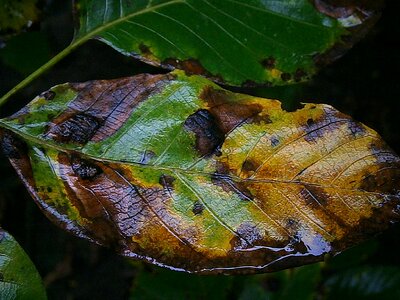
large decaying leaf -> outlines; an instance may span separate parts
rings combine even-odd
[[[316,72],[318,66],[329,62],[339,57],[359,39],[377,18],[381,1],[347,1],[307,0],[287,1],[265,0],[160,0],[153,1],[81,0],[76,2],[77,21],[78,26],[75,36],[75,43],[91,37],[97,38],[124,54],[133,56],[158,66],[183,69],[188,74],[198,74],[205,75],[218,82],[234,85],[279,84],[303,81]]]
[[[37,203],[52,221],[78,236],[115,248],[119,253],[178,270],[202,273],[244,273],[271,271],[321,260],[326,253],[337,253],[383,229],[398,219],[400,160],[374,131],[327,105],[309,104],[293,112],[282,110],[280,102],[229,92],[199,76],[186,77],[180,71],[165,75],[139,75],[128,78],[59,85],[40,95],[18,113],[1,121],[3,149]]]
[[[39,275],[36,269],[26,254],[12,236],[0,228],[0,299],[5,300],[11,300],[18,299],[23,300],[38,299],[36,300],[46,299],[46,294]]]

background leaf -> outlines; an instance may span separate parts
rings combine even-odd
[[[20,73],[24,76],[27,76],[49,60],[50,56],[50,51],[48,43],[44,34],[40,32],[27,32],[14,37],[7,42],[7,46],[0,50],[0,58],[4,64],[12,68]],[[29,51],[27,51],[27,46],[29,46]]]
[[[1,38],[4,38],[14,34],[18,33],[22,30],[28,28],[39,19],[38,0],[22,0],[18,1],[8,0],[2,0],[0,7],[0,34]]]
[[[354,270],[346,270],[336,274],[328,279],[325,283],[324,286],[328,295],[327,299],[349,298],[356,299],[396,299],[400,297],[400,269],[398,268],[387,266],[366,266],[353,269]]]
[[[322,260],[326,253],[336,253],[384,229],[398,218],[398,194],[399,158],[391,151],[374,131],[327,105],[308,104],[293,112],[284,111],[279,102],[226,91],[200,76],[187,77],[181,71],[164,75],[143,74],[128,78],[59,85],[43,93],[19,112],[0,121],[0,125],[20,136],[4,130],[2,142],[3,148],[33,197],[51,220],[79,236],[114,248],[122,254],[181,271],[205,273],[245,273],[270,271]]]
[[[39,275],[29,258],[12,236],[0,228],[0,295],[2,300],[10,300],[19,299],[23,300],[36,299],[46,299],[46,294]]]
[[[307,79],[316,72],[317,65],[325,64],[339,57],[360,38],[376,19],[378,5],[364,7],[364,3],[337,8],[318,0],[315,5],[309,0],[293,1],[269,1],[216,0],[122,1],[99,1],[83,0],[76,3],[79,26],[76,31],[75,42],[90,36],[100,39],[125,55],[137,57],[147,62],[170,69],[177,68],[185,70],[187,74],[202,74],[218,82],[233,85],[282,84],[297,82]],[[332,15],[332,11],[340,12]]]

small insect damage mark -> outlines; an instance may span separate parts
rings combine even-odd
[[[80,178],[85,180],[88,179],[92,179],[96,177],[98,175],[102,173],[102,169],[98,166],[92,162],[80,158],[76,156],[72,156],[71,159],[71,166],[74,173]]]
[[[219,126],[218,127],[217,121],[213,115],[209,111],[205,109],[201,109],[196,112],[188,117],[184,123],[184,127],[189,130],[195,133],[196,139],[196,144],[195,146],[200,155],[204,156],[212,154],[223,142],[225,137],[223,132]]]
[[[192,211],[194,215],[198,215],[202,214],[202,213],[204,210],[204,206],[201,202],[197,201],[196,201],[193,206]]]
[[[59,142],[67,143],[71,142],[83,145],[87,143],[94,135],[100,126],[102,122],[97,118],[93,116],[82,113],[75,115],[64,121],[59,124],[54,125],[48,130],[47,134],[55,140]]]
[[[40,94],[40,98],[41,97],[49,101],[54,99],[56,95],[57,94],[53,91],[50,90],[46,91]]]
[[[2,151],[7,158],[12,159],[20,159],[21,157],[21,153],[23,153],[27,152],[27,146],[25,142],[24,142],[18,138],[13,134],[7,130],[1,129],[3,130],[0,130],[1,147]]]
[[[273,69],[275,67],[276,63],[276,59],[274,57],[270,56],[270,57],[264,59],[260,62],[263,67],[267,69]]]

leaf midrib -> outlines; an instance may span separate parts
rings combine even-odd
[[[84,158],[90,159],[102,163],[104,162],[118,164],[123,164],[160,171],[164,170],[169,171],[178,172],[184,174],[188,174],[200,176],[219,176],[223,179],[229,179],[238,182],[243,182],[281,184],[292,184],[297,185],[312,186],[327,189],[333,189],[350,192],[358,192],[385,197],[394,197],[400,200],[400,195],[389,194],[367,191],[363,189],[351,188],[346,188],[334,185],[325,185],[311,182],[299,181],[298,180],[294,181],[282,179],[264,179],[242,178],[232,174],[223,174],[215,173],[211,174],[197,170],[191,170],[174,167],[167,167],[157,166],[136,162],[122,161],[105,158],[101,158],[82,152],[81,149],[76,150],[66,149],[53,143],[40,139],[37,137],[20,131],[7,123],[4,119],[0,119],[0,126],[9,130],[26,140],[32,143],[65,153],[73,152],[77,152]]]

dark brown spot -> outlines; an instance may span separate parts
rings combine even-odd
[[[247,159],[243,162],[242,166],[242,170],[245,171],[249,172],[250,171],[255,171],[257,169],[257,165],[254,161]]]
[[[17,159],[21,158],[21,152],[25,152],[27,151],[27,147],[25,143],[10,132],[5,130],[1,130],[0,132],[1,142],[1,149],[5,156],[11,159]]]
[[[229,92],[211,87],[205,87],[199,97],[208,104],[210,113],[214,116],[217,124],[225,135],[226,134],[238,126],[244,123],[252,123],[250,122],[258,123],[262,121],[269,121],[268,116],[259,116],[259,114],[263,109],[261,105],[257,104],[249,104],[235,99],[233,94]]]
[[[275,67],[276,61],[274,57],[271,56],[261,61],[261,64],[264,68],[269,69],[273,69]]]
[[[47,91],[46,91],[40,94],[40,97],[42,97],[46,99],[47,100],[51,100],[55,98],[56,94],[54,91],[49,90]]]
[[[296,82],[300,82],[303,78],[307,76],[307,74],[304,70],[300,69],[297,69],[295,73],[294,74],[294,79]]]
[[[307,124],[308,126],[312,126],[314,124],[314,120],[312,118],[308,118],[310,119],[307,119]]]
[[[72,169],[77,176],[82,179],[92,179],[96,177],[98,175],[102,173],[102,169],[90,161],[81,159],[78,157],[73,156],[72,158],[71,156],[71,165]]]
[[[55,140],[61,142],[72,142],[77,143],[82,145],[87,143],[93,136],[96,132],[97,129],[101,126],[101,122],[95,117],[83,113],[81,114],[77,114],[68,119],[61,123],[54,126],[49,130],[48,135],[52,137]]]
[[[173,184],[175,180],[175,178],[169,175],[164,175],[164,174],[160,176],[159,181],[159,182],[164,188],[171,189],[173,188]]]
[[[281,79],[284,81],[289,81],[291,78],[291,74],[289,73],[282,73],[281,75]]]
[[[205,109],[201,109],[187,118],[183,126],[188,130],[194,132],[196,139],[196,149],[202,156],[211,154],[215,151],[217,147],[223,143],[225,137],[223,133],[217,123],[217,121],[214,117],[209,111]]]
[[[376,154],[376,156],[382,155],[378,159],[380,166],[380,170],[373,174],[366,174],[361,181],[359,188],[366,191],[371,192],[383,193],[391,195],[396,195],[400,193],[400,164],[394,156],[395,155],[381,154]]]
[[[50,187],[46,187],[48,188],[46,189],[48,193],[50,193],[54,190]]]
[[[287,112],[293,112],[300,109],[304,108],[304,104],[301,103],[296,101],[283,101],[282,104],[282,109]]]
[[[140,50],[142,54],[146,56],[147,55],[151,55],[152,53],[149,47],[146,45],[142,43],[139,46],[139,50]]]
[[[203,214],[202,213],[204,209],[204,205],[201,202],[197,201],[196,201],[193,206],[192,211],[195,215]]]

